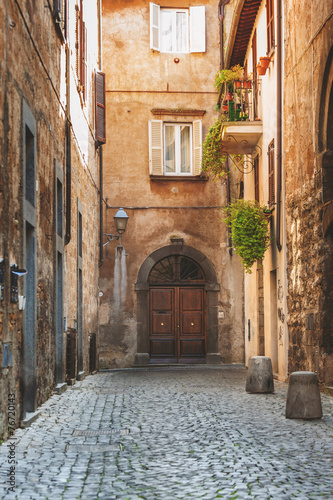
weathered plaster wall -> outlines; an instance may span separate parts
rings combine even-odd
[[[119,206],[125,207],[129,217],[128,228],[122,240],[127,256],[127,291],[124,306],[118,314],[116,309],[117,293],[114,289],[115,241],[105,246],[105,258],[100,274],[100,289],[103,293],[100,303],[100,365],[104,367],[128,366],[133,363],[137,347],[136,298],[134,287],[140,267],[144,261],[153,251],[170,244],[170,237],[176,235],[184,239],[184,244],[199,250],[210,259],[216,271],[221,288],[218,310],[225,312],[225,319],[219,320],[219,347],[223,362],[243,362],[243,305],[242,274],[238,259],[229,257],[226,227],[221,220],[222,215],[219,207],[226,204],[226,189],[222,182],[188,180],[151,180],[149,174],[148,121],[155,118],[175,122],[193,122],[199,116],[154,116],[151,110],[155,108],[205,110],[202,120],[204,137],[217,116],[214,107],[218,96],[214,88],[215,75],[219,68],[219,29],[217,1],[194,1],[190,5],[206,5],[207,49],[205,53],[189,54],[165,54],[152,51],[149,47],[149,1],[119,2],[103,1],[103,63],[107,78],[107,128],[109,140],[105,148],[104,161],[104,193],[109,207],[105,211],[105,233],[115,233],[113,218]],[[176,1],[163,1],[160,6],[176,7],[181,5]],[[188,7],[191,3],[187,1],[181,3],[182,8]],[[175,57],[179,58],[179,63],[174,62]]]
[[[332,306],[331,272],[332,266],[332,241],[324,237],[323,226],[322,170],[321,155],[328,147],[320,136],[319,129],[326,136],[325,122],[328,111],[328,102],[323,110],[320,106],[326,63],[333,43],[332,30],[332,14],[333,2],[307,1],[296,4],[288,0],[285,8],[286,18],[285,98],[284,106],[286,135],[285,142],[286,195],[288,250],[288,322],[290,334],[289,361],[289,372],[297,370],[306,370],[317,371],[320,381],[329,383],[333,381],[332,328],[328,320]],[[298,29],[301,20],[306,29]]]

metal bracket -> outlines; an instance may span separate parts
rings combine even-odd
[[[103,236],[106,236],[107,241],[103,245],[103,247],[107,245],[109,243],[114,240],[118,240],[120,239],[120,235],[116,235],[112,234],[103,233]]]

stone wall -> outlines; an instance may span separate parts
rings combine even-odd
[[[55,178],[56,165],[63,176],[62,205],[63,231],[65,231],[66,143],[65,138],[66,116],[66,96],[65,47],[53,17],[51,2],[20,0],[16,2],[2,2],[0,9],[0,176],[0,258],[4,267],[4,296],[0,303],[0,363],[4,364],[4,350],[9,343],[12,348],[12,366],[0,366],[0,439],[8,435],[8,394],[15,394],[15,426],[19,426],[28,411],[34,410],[51,395],[56,383],[57,345],[57,314],[56,307],[57,277],[56,270],[57,248],[55,200],[56,187]],[[98,167],[99,161],[94,139],[94,109],[92,80],[91,76],[90,89],[80,129],[85,133],[86,158],[82,156],[77,132],[72,130],[71,240],[63,249],[63,313],[60,320],[63,340],[62,351],[61,381],[64,381],[66,356],[65,328],[74,326],[77,318],[77,198],[81,199],[83,219],[83,370],[89,371],[89,334],[98,330],[97,318],[98,190]],[[33,124],[35,145],[35,182],[31,187],[35,197],[35,205],[32,212],[26,209],[24,186],[30,179],[25,179],[26,120]],[[36,314],[35,324],[29,310],[20,310],[18,303],[10,301],[10,268],[12,264],[27,268],[28,274],[18,278],[18,296],[26,294],[28,280],[35,276],[33,300],[31,294],[26,297],[26,305],[30,302]],[[35,274],[28,265],[25,246],[28,219],[34,219],[35,237]],[[28,322],[32,322],[31,352],[26,351]],[[30,376],[33,380],[32,398],[28,402],[26,382]],[[89,62],[89,79],[98,63],[91,55]],[[72,25],[75,29],[75,13],[73,4]],[[77,92],[76,85],[71,90]]]
[[[322,95],[325,79],[329,78],[329,93],[332,80],[331,69],[327,63],[333,42],[332,33],[332,2],[309,1],[297,3],[285,1],[285,20],[286,32],[284,125],[285,129],[285,155],[288,258],[288,284],[289,371],[306,370],[317,371],[321,382],[332,383],[333,377],[332,318],[333,301],[332,292],[332,239],[324,234],[323,221],[322,154],[327,150],[326,137],[328,118],[328,99]],[[305,29],[299,30],[298,19],[303,19]]]

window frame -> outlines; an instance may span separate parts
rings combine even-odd
[[[274,0],[266,0],[266,20],[267,42],[267,56],[269,56],[274,52],[275,48],[275,25],[274,4]]]
[[[163,121],[163,175],[168,176],[193,176],[193,127],[191,122],[173,122]],[[180,132],[182,126],[188,126],[190,129],[190,172],[181,172],[181,149]],[[175,172],[167,172],[166,168],[166,148],[165,131],[167,126],[173,126],[175,129]]]
[[[156,3],[150,2],[150,48],[154,51],[169,54],[173,54],[206,53],[206,10],[205,6],[191,6],[187,8],[172,8],[162,7]],[[187,52],[167,51],[161,51],[161,9],[165,11],[183,12],[187,13]]]
[[[188,54],[190,51],[190,47],[189,14],[189,9],[166,8],[162,7],[160,9],[160,53],[181,54]],[[162,49],[162,13],[170,12],[172,15],[172,50],[168,51]],[[177,13],[186,13],[186,50],[183,51],[177,50]]]
[[[275,148],[274,139],[272,139],[268,146],[268,152],[267,150],[268,160],[268,191],[269,189],[268,196],[268,203],[269,207],[270,207],[275,204]]]

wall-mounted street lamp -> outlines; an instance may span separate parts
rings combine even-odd
[[[123,209],[124,208],[120,208],[114,217],[114,218],[116,229],[118,233],[117,235],[111,234],[103,233],[104,237],[105,235],[107,240],[103,245],[103,247],[107,245],[110,242],[114,240],[119,240],[119,241],[121,245],[121,237],[122,235],[126,230],[127,223],[129,218],[127,214]]]

